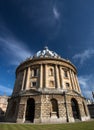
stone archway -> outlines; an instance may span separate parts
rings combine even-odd
[[[33,98],[29,98],[27,101],[26,113],[25,117],[26,121],[34,122],[35,110],[35,100]]]
[[[77,99],[72,98],[71,100],[71,104],[73,116],[75,120],[78,119],[80,120],[80,113],[78,103],[76,100]]]

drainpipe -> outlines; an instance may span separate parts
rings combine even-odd
[[[66,121],[69,122],[68,113],[67,105],[66,100],[66,92],[64,90],[63,94],[64,92],[64,99],[65,103],[63,104],[65,104],[66,112]]]

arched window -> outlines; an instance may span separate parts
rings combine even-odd
[[[73,98],[72,97],[71,102],[72,111],[74,119],[80,119],[80,115],[79,108],[77,101]]]
[[[51,67],[49,70],[49,76],[53,76],[53,69]]]
[[[82,102],[83,104],[84,111],[86,116],[87,116],[87,114],[86,107],[84,102]]]
[[[51,98],[51,111],[52,113],[56,113],[56,116],[59,117],[58,109],[58,105],[57,100],[53,98],[52,100]]]

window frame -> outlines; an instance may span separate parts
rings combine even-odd
[[[38,68],[33,68],[31,72],[31,77],[38,77]]]
[[[65,84],[68,89],[70,87],[70,83],[68,82],[65,83]]]
[[[64,70],[64,78],[68,78],[68,71],[66,70]]]
[[[37,82],[36,81],[32,81],[32,83],[31,87],[36,87],[37,86]],[[35,82],[35,86],[34,84]]]
[[[49,70],[49,76],[53,76],[54,74],[53,69],[51,67]]]

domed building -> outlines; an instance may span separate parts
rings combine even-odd
[[[29,58],[18,66],[16,70],[16,79],[13,92],[8,102],[8,106],[6,114],[6,121],[16,122],[20,122],[22,123],[26,122],[39,123],[60,123],[67,122],[84,121],[89,119],[90,118],[87,107],[85,98],[82,96],[79,84],[78,82],[77,73],[76,67],[68,60],[66,60],[62,58],[56,53],[52,51],[50,51],[46,46],[42,51],[38,51],[32,58]]]

